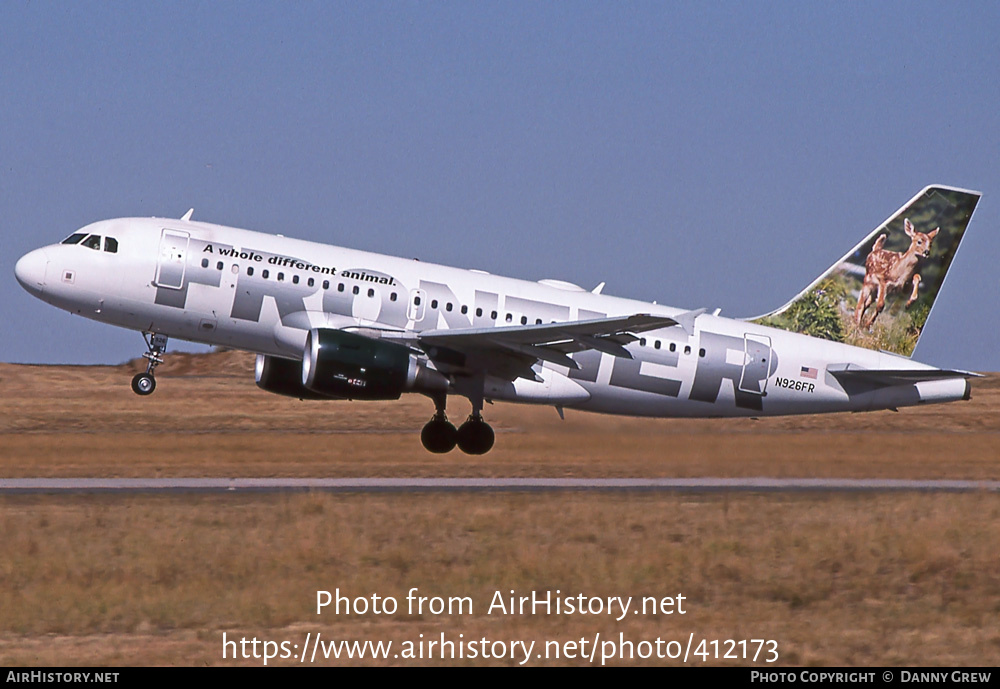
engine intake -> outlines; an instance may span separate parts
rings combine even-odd
[[[313,329],[307,336],[301,370],[301,384],[305,389],[324,396],[366,400],[397,400],[403,392],[439,393],[448,390],[448,380],[441,373],[426,366],[407,347],[340,330],[328,329]]]

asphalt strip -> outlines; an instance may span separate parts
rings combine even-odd
[[[77,494],[200,493],[252,492],[261,493],[290,492],[465,492],[488,491],[524,492],[583,491],[666,492],[785,492],[876,492],[1000,492],[1000,481],[948,480],[801,478],[757,478],[396,478],[141,478],[119,479],[83,478],[34,478],[0,479],[0,495],[25,494]]]

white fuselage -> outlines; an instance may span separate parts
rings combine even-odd
[[[598,294],[558,281],[533,282],[187,220],[125,218],[94,223],[78,232],[116,240],[115,251],[78,244],[54,244],[28,254],[17,264],[18,279],[31,293],[58,307],[89,318],[130,329],[291,359],[302,359],[307,335],[314,328],[349,329],[377,337],[456,329],[490,328],[646,314],[674,318],[685,310]],[[845,390],[827,368],[934,370],[907,358],[703,313],[689,330],[676,326],[645,332],[626,347],[632,359],[591,349],[571,354],[579,369],[541,361],[535,364],[537,380],[494,378],[486,371],[484,397],[638,416],[755,416],[878,409],[963,398],[967,381],[957,378]]]

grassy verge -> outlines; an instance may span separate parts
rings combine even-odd
[[[143,497],[7,498],[0,505],[0,521],[7,536],[0,545],[0,662],[77,664],[136,663],[224,664],[221,635],[302,642],[309,631],[330,639],[415,640],[421,635],[537,641],[624,637],[634,640],[769,638],[777,640],[781,664],[897,664],[996,665],[1000,660],[998,559],[992,545],[1000,541],[1000,499],[993,495],[781,496],[729,496],[613,495],[580,493],[547,495],[340,495]],[[556,589],[573,596],[686,596],[686,615],[632,614],[620,622],[607,615],[486,615],[495,591],[523,594]],[[393,596],[402,607],[393,615],[315,613],[316,590],[337,590],[352,597]],[[470,597],[473,614],[412,614],[404,609],[407,593],[414,586],[425,596]]]
[[[140,399],[129,390],[129,367],[35,367],[0,364],[0,475],[9,477],[288,476],[720,476],[764,476],[1000,479],[1000,375],[976,381],[972,401],[866,414],[840,414],[785,418],[696,420],[613,417],[569,411],[564,422],[550,408],[507,404],[490,405],[485,413],[498,432],[497,446],[487,457],[471,458],[457,451],[440,457],[423,451],[418,432],[434,410],[427,398],[409,395],[397,402],[303,402],[268,394],[254,387],[247,357],[233,353],[199,358],[174,355],[171,370],[165,366],[156,394]],[[468,413],[468,404],[456,399],[449,407],[452,418],[459,421]]]

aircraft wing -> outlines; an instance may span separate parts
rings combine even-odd
[[[694,320],[706,310],[700,309],[671,317],[642,314],[568,322],[483,328],[448,329],[425,331],[418,335],[418,344],[436,364],[489,373],[507,379],[521,377],[536,379],[531,367],[540,360],[575,369],[580,367],[568,354],[590,349],[624,358],[633,358],[624,346],[638,339],[635,334],[678,325],[691,332]]]

